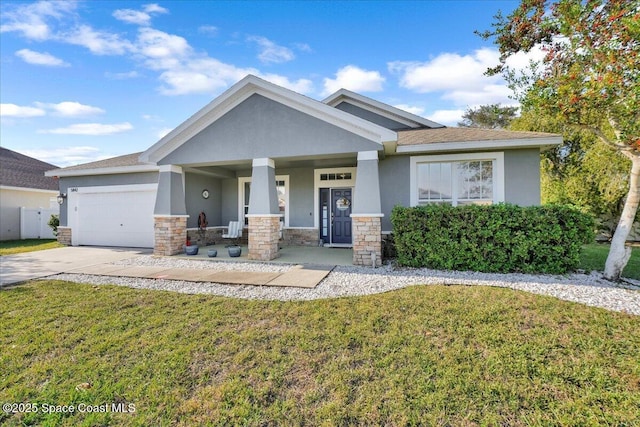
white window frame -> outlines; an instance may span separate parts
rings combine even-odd
[[[357,167],[338,167],[334,168],[322,168],[314,170],[314,208],[313,212],[314,228],[319,229],[320,225],[319,212],[320,208],[319,193],[319,188],[355,188],[356,175],[357,171]],[[341,180],[321,180],[321,175],[326,173],[351,173],[351,179]]]
[[[410,202],[411,206],[416,206],[420,204],[418,194],[418,165],[428,163],[458,162],[475,161],[493,161],[493,198],[492,203],[500,203],[505,201],[504,168],[504,152],[488,152],[484,153],[472,153],[456,154],[436,155],[414,156],[410,157]],[[458,179],[454,175],[453,180]]]
[[[246,229],[248,227],[244,224],[245,220],[244,207],[244,193],[245,183],[251,183],[253,177],[239,177],[238,180],[238,218],[241,224],[243,224]],[[285,206],[286,206],[284,218],[284,227],[289,227],[290,205],[289,200],[290,194],[289,175],[276,175],[275,180],[278,181],[284,181],[285,185]]]

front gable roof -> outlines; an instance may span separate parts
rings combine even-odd
[[[45,171],[56,168],[56,166],[30,157],[8,149],[0,147],[0,185],[10,187],[15,187],[48,190],[58,190],[58,184],[56,180],[45,176]]]
[[[322,102],[332,107],[338,107],[341,103],[346,103],[393,121],[400,123],[412,129],[421,128],[442,128],[445,126],[435,122],[392,106],[373,99],[345,89],[341,89],[323,100]]]
[[[247,99],[257,94],[311,116],[371,141],[380,144],[380,150],[384,142],[394,141],[398,138],[396,133],[388,129],[334,108],[285,88],[281,87],[252,75],[248,75],[181,124],[142,154],[139,159],[143,162],[157,163]]]

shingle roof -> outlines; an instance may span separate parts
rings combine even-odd
[[[117,167],[134,166],[147,164],[139,161],[140,152],[134,153],[101,160],[72,166],[59,169],[61,171],[85,170]]]
[[[0,147],[0,185],[6,186],[50,190],[58,190],[58,183],[56,179],[44,175],[45,171],[57,168],[57,166],[38,160],[5,148]]]
[[[406,130],[398,131],[398,146],[415,145],[438,143],[461,142],[506,140],[540,138],[558,137],[559,135],[549,133],[516,131],[473,128],[460,128],[451,127],[447,128]]]

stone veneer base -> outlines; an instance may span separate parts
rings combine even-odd
[[[248,251],[248,259],[253,260],[267,261],[279,257],[278,250],[280,220],[279,216],[249,216]]]
[[[68,246],[72,246],[72,229],[69,227],[64,227],[58,226],[57,231],[57,239],[58,243]]]
[[[372,253],[375,254],[376,266],[382,265],[381,221],[381,217],[352,217],[353,241],[353,265],[372,266]]]
[[[187,216],[156,216],[154,219],[154,235],[155,239],[154,248],[154,255],[168,256],[177,254],[183,252],[183,247],[186,243],[187,234],[186,230]]]

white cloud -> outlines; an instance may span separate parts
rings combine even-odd
[[[4,118],[7,117],[24,118],[33,117],[37,117],[46,115],[46,111],[44,109],[40,108],[25,106],[19,106],[15,104],[7,103],[2,103],[0,106],[0,116]]]
[[[296,49],[302,52],[306,52],[309,53],[313,51],[309,44],[303,43],[297,43],[294,45]]]
[[[501,76],[488,76],[484,75],[487,69],[499,63],[499,52],[493,48],[483,48],[475,51],[471,54],[465,55],[454,53],[443,53],[426,62],[392,62],[388,64],[389,71],[400,75],[400,86],[421,93],[442,93],[441,98],[452,101],[457,105],[464,106],[477,104],[504,103],[510,102],[511,91],[504,82]]]
[[[14,53],[24,61],[30,64],[36,65],[40,65],[56,67],[66,67],[70,65],[62,60],[46,52],[43,53],[34,51],[27,49],[22,49]]]
[[[90,123],[74,124],[66,127],[43,130],[39,130],[38,133],[47,134],[78,135],[109,135],[124,132],[133,129],[133,126],[127,122],[112,124]]]
[[[421,107],[416,106],[412,106],[405,104],[396,104],[398,105],[394,105],[394,107],[413,114],[421,116],[425,111],[425,109]]]
[[[198,28],[198,32],[202,34],[207,34],[205,35],[213,36],[217,35],[218,31],[218,28],[214,26],[210,25],[203,25],[199,27]]]
[[[452,110],[436,110],[431,114],[427,116],[428,119],[441,124],[449,126],[457,126],[457,123],[461,121],[465,110],[461,109],[456,109]]]
[[[170,68],[173,65],[177,64],[178,60],[190,54],[192,49],[187,40],[179,36],[170,34],[157,30],[149,28],[140,28],[137,41],[137,52],[147,58],[147,63],[151,68],[156,69]]]
[[[146,26],[150,24],[151,16],[147,13],[130,9],[118,9],[113,12],[112,16],[117,19],[124,22],[133,24]]]
[[[92,146],[67,146],[50,149],[30,149],[20,150],[23,154],[58,166],[63,167],[100,160],[114,156],[108,155],[100,154],[100,149]]]
[[[106,111],[100,108],[71,101],[65,101],[56,104],[52,103],[46,103],[36,102],[35,105],[41,108],[45,108],[52,111],[56,115],[66,117],[74,117],[101,114]]]
[[[154,3],[155,4],[147,4],[143,6],[143,10],[148,13],[152,14],[153,13],[161,13],[166,14],[164,13],[169,13],[169,10]]]
[[[124,22],[144,26],[148,26],[151,22],[151,14],[164,13],[168,13],[168,10],[156,4],[148,4],[143,7],[143,11],[141,11],[130,9],[119,9],[114,11],[112,15],[117,19]]]
[[[371,71],[365,70],[353,65],[348,65],[338,70],[335,79],[324,78],[324,95],[328,95],[342,88],[358,92],[378,92],[383,90],[383,85],[385,78],[377,71]]]
[[[97,55],[121,55],[134,50],[134,46],[127,40],[122,38],[117,34],[94,30],[93,28],[87,25],[82,25],[69,32],[59,36],[60,40],[67,43],[82,46],[88,49],[93,53]]]
[[[444,53],[426,62],[392,62],[388,64],[389,70],[401,74],[400,85],[405,88],[421,93],[425,93],[451,90],[474,89],[490,82],[498,81],[501,77],[486,77],[483,73],[491,66],[495,66],[499,61],[499,52],[495,49],[478,49],[473,54],[462,56],[456,53]]]
[[[256,36],[250,36],[247,40],[251,42],[255,42],[261,49],[258,57],[261,62],[265,64],[288,62],[295,59],[295,55],[289,48],[278,45],[272,41],[264,37]]]
[[[2,15],[3,22],[0,26],[0,32],[16,32],[20,33],[26,38],[31,40],[42,41],[52,38],[52,30],[47,22],[50,18],[59,19],[76,9],[76,1],[41,1],[30,4],[14,6],[10,5],[3,5],[6,9]]]
[[[291,81],[288,77],[272,74],[258,74],[257,75],[262,78],[270,82],[283,87],[287,88],[296,92],[304,94],[308,94],[312,93],[314,89],[312,81],[307,79],[300,79],[295,81]]]
[[[109,72],[105,72],[105,77],[116,80],[123,80],[136,78],[140,77],[140,74],[136,71],[131,71],[129,72],[113,73]]]

